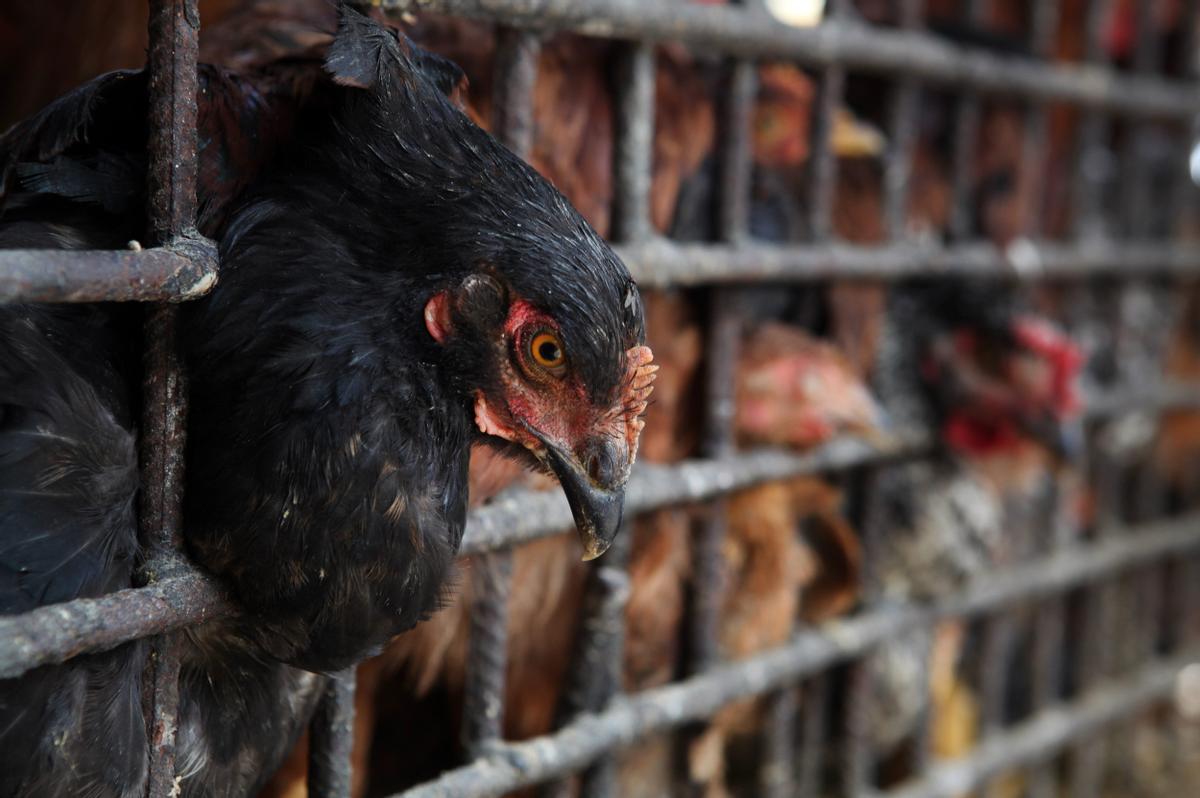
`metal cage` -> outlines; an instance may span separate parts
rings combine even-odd
[[[1030,58],[953,45],[923,29],[921,0],[902,0],[898,27],[867,26],[846,14],[848,0],[829,0],[827,18],[818,28],[790,28],[776,21],[754,0],[738,6],[616,0],[418,0],[418,7],[498,24],[495,133],[515,152],[527,155],[532,138],[531,99],[541,38],[564,30],[620,42],[622,79],[616,102],[614,227],[620,253],[642,286],[713,285],[703,458],[671,466],[639,465],[628,487],[628,514],[681,503],[709,502],[710,509],[695,541],[695,573],[719,570],[723,496],[742,487],[801,474],[840,472],[852,481],[863,504],[879,472],[929,449],[924,434],[900,432],[887,446],[843,438],[811,454],[733,451],[731,377],[739,340],[727,293],[749,282],[974,274],[1021,280],[1200,276],[1200,247],[1138,226],[1136,203],[1149,188],[1139,176],[1138,130],[1153,124],[1170,129],[1182,166],[1191,150],[1200,88],[1193,76],[1166,78],[1153,36],[1140,35],[1133,70],[1120,72],[1104,61],[1098,42],[1107,2],[1091,0],[1083,63],[1051,63],[1045,58],[1060,5],[1050,0],[1035,3]],[[688,678],[630,696],[619,692],[626,551],[617,546],[592,573],[582,649],[589,683],[574,685],[576,715],[552,734],[516,744],[502,740],[506,608],[513,547],[570,528],[571,515],[563,496],[521,493],[471,513],[462,552],[476,555],[476,596],[463,724],[472,760],[405,796],[488,796],[581,773],[585,796],[615,795],[615,751],[650,735],[683,728],[742,698],[770,696],[762,782],[764,795],[816,794],[823,730],[821,699],[832,667],[846,668],[848,699],[838,792],[852,796],[883,795],[872,776],[875,756],[860,729],[871,650],[894,635],[948,618],[971,618],[982,624],[984,645],[1004,646],[1006,617],[1017,607],[1037,607],[1034,708],[1027,720],[1005,727],[997,712],[1008,675],[997,665],[983,675],[983,738],[967,757],[949,762],[920,756],[914,779],[886,794],[908,798],[963,795],[1013,768],[1028,769],[1031,795],[1056,795],[1061,780],[1078,796],[1096,795],[1104,729],[1122,724],[1171,694],[1180,667],[1199,655],[1200,514],[1164,518],[1152,505],[1135,525],[1123,524],[1116,498],[1105,503],[1100,533],[1090,541],[1056,539],[1043,518],[1047,551],[933,603],[885,607],[868,599],[856,614],[825,626],[796,629],[790,643],[747,659],[722,663],[716,651],[717,591],[697,597],[689,612]],[[156,247],[116,252],[0,251],[0,301],[148,301],[142,449],[142,539],[152,543],[143,586],[0,619],[0,679],[145,636],[154,638],[149,668],[150,797],[173,795],[179,630],[233,610],[219,586],[182,556],[179,509],[186,384],[174,354],[174,303],[201,295],[217,277],[215,247],[196,235],[196,65],[199,24],[196,0],[151,0],[151,211]],[[1044,240],[1036,217],[1025,220],[1027,238],[1005,250],[969,238],[966,221],[957,217],[951,244],[907,241],[902,225],[921,94],[929,86],[956,96],[952,184],[956,208],[966,207],[982,98],[1000,96],[1024,104],[1026,157],[1035,165],[1045,159],[1047,107],[1053,103],[1081,110],[1080,153],[1102,146],[1109,124],[1128,124],[1125,158],[1139,190],[1114,213],[1094,198],[1086,168],[1072,168],[1080,197],[1070,240]],[[720,243],[683,245],[654,236],[649,221],[656,43],[676,40],[727,59],[719,148]],[[794,61],[820,74],[811,173],[811,241],[775,247],[752,240],[748,232],[749,128],[756,90],[757,60]],[[837,164],[825,135],[850,70],[884,76],[894,88],[884,183],[888,243],[869,248],[834,241],[830,219]],[[351,671],[332,677],[312,727],[309,785],[314,796],[349,796],[354,677]],[[1067,592],[1082,595],[1085,622],[1079,638],[1088,651],[1102,652],[1115,632],[1117,602],[1132,590],[1137,627],[1146,630],[1129,667],[1113,678],[1089,658],[1071,695],[1060,690]],[[1088,418],[1200,406],[1200,385],[1165,384],[1089,398]],[[1169,214],[1185,213],[1192,201],[1190,177],[1182,167],[1166,194]],[[1088,474],[1102,486],[1115,478],[1102,458],[1092,458]],[[1185,2],[1189,53],[1198,3]],[[410,10],[409,0],[375,0],[392,12]],[[865,525],[868,580],[875,522]],[[1072,767],[1062,773],[1051,763],[1068,751]],[[1175,629],[1160,629],[1168,598]],[[970,0],[968,13],[979,17],[983,3]]]

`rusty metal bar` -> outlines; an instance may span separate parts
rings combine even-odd
[[[158,581],[144,588],[123,590],[93,599],[79,599],[65,603],[41,607],[24,614],[0,618],[0,679],[15,678],[36,667],[61,662],[78,655],[109,650],[131,640],[176,630],[232,613],[233,606],[210,577],[197,570]]]
[[[1186,78],[1194,78],[1200,70],[1200,53],[1197,48],[1197,35],[1200,30],[1200,3],[1195,0],[1182,0],[1180,12],[1182,16],[1181,50],[1185,62],[1180,65],[1180,74]]]
[[[889,126],[891,140],[885,164],[885,218],[891,239],[899,239],[904,237],[907,225],[908,190],[912,172],[913,153],[916,148],[921,94],[919,82],[910,76],[903,75],[894,89]],[[917,30],[922,23],[924,0],[903,0],[900,6],[900,28],[909,31]]]
[[[497,83],[493,98],[492,129],[497,139],[516,154],[526,158],[532,147],[534,127],[531,99],[536,80],[541,41],[536,34],[526,30],[503,27],[497,31],[497,43],[493,68]]]
[[[28,613],[0,618],[0,678],[13,678],[37,666],[61,662],[77,655],[108,650],[129,640],[173,630],[233,612],[233,607],[213,580],[197,569],[187,568],[181,575],[159,580],[149,587],[118,592],[98,599],[82,599],[40,608]],[[717,461],[698,459],[667,466],[638,463],[628,485],[626,511],[631,515],[673,505],[692,503],[769,481],[833,471],[917,456],[929,450],[930,440],[922,433],[897,431],[886,441],[867,442],[851,437],[839,438],[809,453],[797,454],[774,450],[757,450]],[[470,514],[461,553],[475,554],[521,544],[570,529],[574,520],[565,499],[556,492],[515,491]],[[1200,399],[1196,388],[1170,386],[1164,391],[1090,399],[1097,416],[1119,412],[1129,406],[1196,407]]]
[[[875,776],[876,754],[871,745],[871,730],[869,726],[874,696],[874,670],[869,651],[848,665],[846,677],[845,697],[846,707],[845,733],[841,762],[842,789],[848,796],[872,796],[875,792]],[[866,612],[879,605],[882,589],[878,567],[882,536],[886,532],[888,520],[882,505],[882,494],[878,488],[881,477],[880,470],[867,464],[851,470],[845,475],[846,491],[843,500],[853,527],[859,531],[861,553],[860,578],[861,604]]]
[[[749,224],[751,187],[753,171],[751,129],[758,84],[756,62],[739,59],[728,64],[720,142],[719,180],[720,188],[717,223],[719,239],[727,243],[736,243],[745,240]]]
[[[198,0],[150,0],[149,47],[148,229],[152,242],[195,252],[183,257],[181,294],[201,293],[212,280],[212,272],[194,270],[205,261],[203,243],[183,238],[192,235],[197,207],[197,68],[199,21]],[[187,386],[175,347],[175,309],[168,304],[148,308],[144,325],[144,362],[142,426],[139,443],[141,493],[139,519],[142,547],[142,577],[150,579],[181,573],[183,566],[181,515]],[[149,769],[146,794],[152,798],[176,795],[175,746],[179,698],[178,683],[183,641],[179,635],[167,634],[153,640],[143,679],[143,709],[148,731]],[[132,284],[127,275],[121,287]]]
[[[1022,165],[1027,185],[1038,185],[1046,167],[1047,143],[1047,110],[1044,103],[1031,103],[1026,113]],[[1055,29],[1059,20],[1059,0],[1044,0],[1031,5],[1032,21],[1030,35],[1031,50],[1036,56],[1046,59],[1052,58]],[[1041,235],[1045,207],[1044,196],[1040,191],[1036,199],[1030,202],[1027,215],[1023,222],[1025,237],[1036,238]]]
[[[354,741],[355,687],[355,669],[351,667],[329,676],[325,688],[310,725],[310,751],[308,775],[308,795],[312,798],[349,798],[352,793],[352,756]]]
[[[953,205],[951,213],[950,228],[955,239],[961,241],[971,238],[973,233],[974,194],[974,175],[975,155],[981,115],[981,101],[978,95],[968,94],[959,99],[955,117],[955,128],[952,161],[952,187]]]
[[[573,660],[572,681],[566,694],[566,719],[573,719],[582,713],[601,711],[622,691],[625,627],[625,609],[629,599],[630,583],[627,569],[632,547],[633,530],[627,522],[604,558],[592,566],[585,589],[584,612],[578,650]],[[605,798],[616,795],[617,758],[611,752],[591,765],[581,776],[580,798]]]
[[[507,656],[508,606],[512,573],[512,550],[501,550],[475,556],[472,561],[470,576],[474,598],[470,623],[470,655],[467,660],[463,704],[462,741],[468,757],[472,759],[486,755],[503,738],[503,720]]]
[[[1124,683],[1107,685],[1084,699],[1063,707],[1049,710],[1038,716],[984,742],[967,757],[936,766],[920,783],[886,793],[891,798],[953,798],[976,789],[998,774],[1020,766],[1045,762],[1071,743],[1093,734],[1169,696],[1174,687],[1179,670],[1193,661],[1194,655],[1146,666]]]
[[[869,740],[870,703],[873,691],[873,676],[869,660],[870,652],[866,650],[861,658],[850,663],[847,671],[845,691],[845,699],[847,703],[845,737],[841,757],[842,791],[849,796],[871,796],[875,793],[874,776],[875,758]]]
[[[1063,675],[1063,649],[1066,638],[1066,607],[1064,598],[1056,595],[1039,606],[1033,622],[1033,641],[1030,666],[1030,701],[1032,710],[1035,715],[1060,700]],[[1073,544],[1074,530],[1068,529],[1068,523],[1058,512],[1062,497],[1059,482],[1064,477],[1057,477],[1050,485],[1038,508],[1036,528],[1043,543],[1038,554],[1046,551],[1057,553]],[[1032,798],[1055,798],[1059,795],[1058,774],[1052,765],[1046,764],[1031,771],[1029,791]]]
[[[847,244],[770,246],[758,244],[679,245],[662,239],[616,248],[638,282],[648,287],[693,286],[697,284],[826,280],[831,277],[897,279],[922,275],[973,275],[1035,280],[1129,274],[1162,274],[1188,276],[1200,274],[1200,246],[1164,241],[1111,241],[1107,246],[1091,243],[1068,245],[1027,242],[1004,250],[984,243],[941,247],[910,242],[874,247]],[[11,250],[0,251],[0,301],[177,301],[199,298],[215,284],[216,252],[208,241],[193,241],[188,255],[179,253],[191,239],[176,240],[173,245],[140,252]]]
[[[899,280],[915,276],[955,275],[1001,278],[1011,280],[1080,279],[1128,273],[1194,275],[1200,273],[1200,248],[1186,243],[1118,241],[1103,242],[1089,241],[1068,244],[1022,241],[1002,249],[986,243],[968,243],[943,247],[916,241],[872,247],[842,243],[775,246],[752,243],[737,245],[696,245],[657,240],[640,245],[616,247],[638,283],[648,287],[817,280],[838,278]]]
[[[612,0],[423,0],[421,8],[527,27],[568,30],[586,35],[635,41],[679,41],[732,56],[791,59],[815,67],[842,66],[850,70],[892,75],[908,74],[922,81],[984,92],[1019,95],[1033,101],[1060,101],[1102,108],[1121,114],[1173,118],[1188,117],[1196,102],[1197,88],[1186,82],[1122,75],[1094,65],[1044,64],[1033,59],[968,49],[927,33],[889,30],[848,21],[827,21],[815,29],[786,26],[764,14],[734,6],[666,3],[634,3]],[[384,8],[407,11],[413,0],[378,0]]]
[[[828,675],[818,675],[809,679],[803,690],[801,712],[802,731],[800,752],[795,766],[797,771],[796,795],[804,797],[821,795],[823,757],[825,748],[826,712],[830,687]]]
[[[17,302],[183,301],[200,297],[214,285],[217,268],[217,255],[213,243],[201,238],[182,238],[161,247],[122,251],[41,250],[0,250],[0,303]]]
[[[758,775],[759,794],[765,798],[791,798],[798,794],[796,766],[797,760],[797,718],[799,706],[799,687],[788,686],[764,695],[763,707],[764,725],[762,737],[764,749]]]
[[[837,663],[860,657],[873,647],[901,632],[936,622],[940,618],[987,613],[1028,600],[1033,600],[1200,548],[1200,518],[1193,516],[1151,525],[1140,530],[1136,540],[1125,536],[1042,559],[981,580],[978,584],[934,604],[890,607],[848,619],[830,622],[817,631],[798,633],[789,643],[746,660],[721,665],[678,683],[619,700],[603,712],[584,716],[555,733],[517,744],[498,744],[489,756],[404,793],[410,798],[440,796],[497,795],[577,771],[611,749],[626,746],[646,736],[708,717],[729,703],[779,688],[820,672]],[[992,751],[998,740],[1007,741],[1006,735],[983,745],[980,751]],[[1091,724],[1082,724],[1081,735],[1095,727]],[[1059,746],[1078,735],[1068,734]],[[1045,717],[1059,717],[1053,709]],[[1061,720],[1053,728],[1064,731]]]
[[[1120,156],[1121,211],[1125,237],[1134,237],[1144,233],[1152,217],[1151,187],[1147,168],[1147,152],[1154,125],[1130,120],[1124,126],[1124,142]],[[1136,36],[1132,67],[1138,74],[1151,74],[1161,70],[1163,51],[1154,27],[1153,10],[1151,3],[1135,3],[1133,11]]]
[[[629,242],[644,239],[651,234],[650,201],[655,114],[655,54],[653,45],[638,42],[623,49],[617,61],[616,96],[616,136],[614,148],[614,193],[613,228],[615,240]]]
[[[951,213],[950,227],[954,238],[960,242],[973,237],[973,216],[976,204],[974,200],[975,178],[974,172],[982,110],[982,101],[978,93],[969,90],[960,97],[955,111],[951,179],[953,201]],[[982,27],[984,20],[984,3],[979,0],[968,0],[966,11],[967,24],[974,28]]]
[[[1078,133],[1079,144],[1077,149],[1074,187],[1074,231],[1077,237],[1090,238],[1102,237],[1105,232],[1104,211],[1105,189],[1113,169],[1111,154],[1105,145],[1109,132],[1108,120],[1098,110],[1090,109],[1083,113]],[[1085,58],[1088,65],[1099,66],[1107,63],[1104,41],[1105,23],[1111,18],[1114,0],[1089,0],[1085,25]]]
[[[841,105],[845,86],[845,68],[839,64],[826,67],[820,78],[818,95],[812,127],[812,139],[810,161],[810,228],[812,238],[819,243],[829,239],[833,235],[832,211],[837,185],[838,164],[836,155],[833,150],[832,133],[835,115]]]
[[[720,614],[724,599],[724,569],[722,546],[726,530],[726,504],[718,499],[708,507],[691,546],[693,578],[688,610],[686,670],[689,674],[701,672],[719,660],[718,630]],[[718,210],[719,237],[728,241],[743,238],[748,224],[750,181],[751,174],[749,128],[756,91],[756,77],[753,64],[748,61],[730,64],[722,128],[725,133],[719,163],[721,189]],[[741,319],[735,307],[736,294],[731,291],[717,291],[709,296],[710,320],[706,350],[704,386],[705,398],[704,436],[701,449],[706,457],[717,459],[728,457],[734,451],[733,424],[735,408],[734,384],[741,334]]]

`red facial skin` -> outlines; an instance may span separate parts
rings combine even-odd
[[[503,388],[498,396],[487,396],[481,391],[475,395],[475,423],[483,433],[521,444],[537,456],[543,454],[545,446],[539,437],[566,451],[578,452],[591,440],[621,441],[624,445],[625,477],[634,460],[644,412],[657,366],[650,365],[652,356],[648,347],[633,347],[627,354],[627,370],[625,382],[612,406],[593,406],[581,377],[571,370],[570,352],[565,352],[565,367],[559,374],[536,364],[529,351],[529,343],[539,332],[548,331],[558,335],[558,326],[554,319],[522,298],[511,303],[503,329],[503,340],[497,349]],[[426,326],[432,337],[441,342],[451,332],[446,294],[439,294],[432,298],[425,309]]]

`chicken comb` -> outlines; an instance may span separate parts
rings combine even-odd
[[[644,344],[630,348],[626,353],[627,363],[627,375],[623,401],[627,422],[627,440],[631,454],[630,462],[636,452],[639,437],[644,425],[643,415],[647,409],[649,397],[653,390],[653,383],[660,366],[652,364],[653,356],[652,350]]]

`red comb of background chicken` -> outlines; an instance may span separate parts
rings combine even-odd
[[[1050,366],[1049,381],[1044,387],[1049,391],[1043,395],[1050,403],[1049,407],[1059,419],[1068,418],[1078,412],[1080,404],[1076,383],[1077,376],[1084,363],[1084,356],[1073,340],[1048,321],[1035,317],[1025,316],[1017,319],[1013,326],[1015,337],[1020,345],[1041,357]]]

